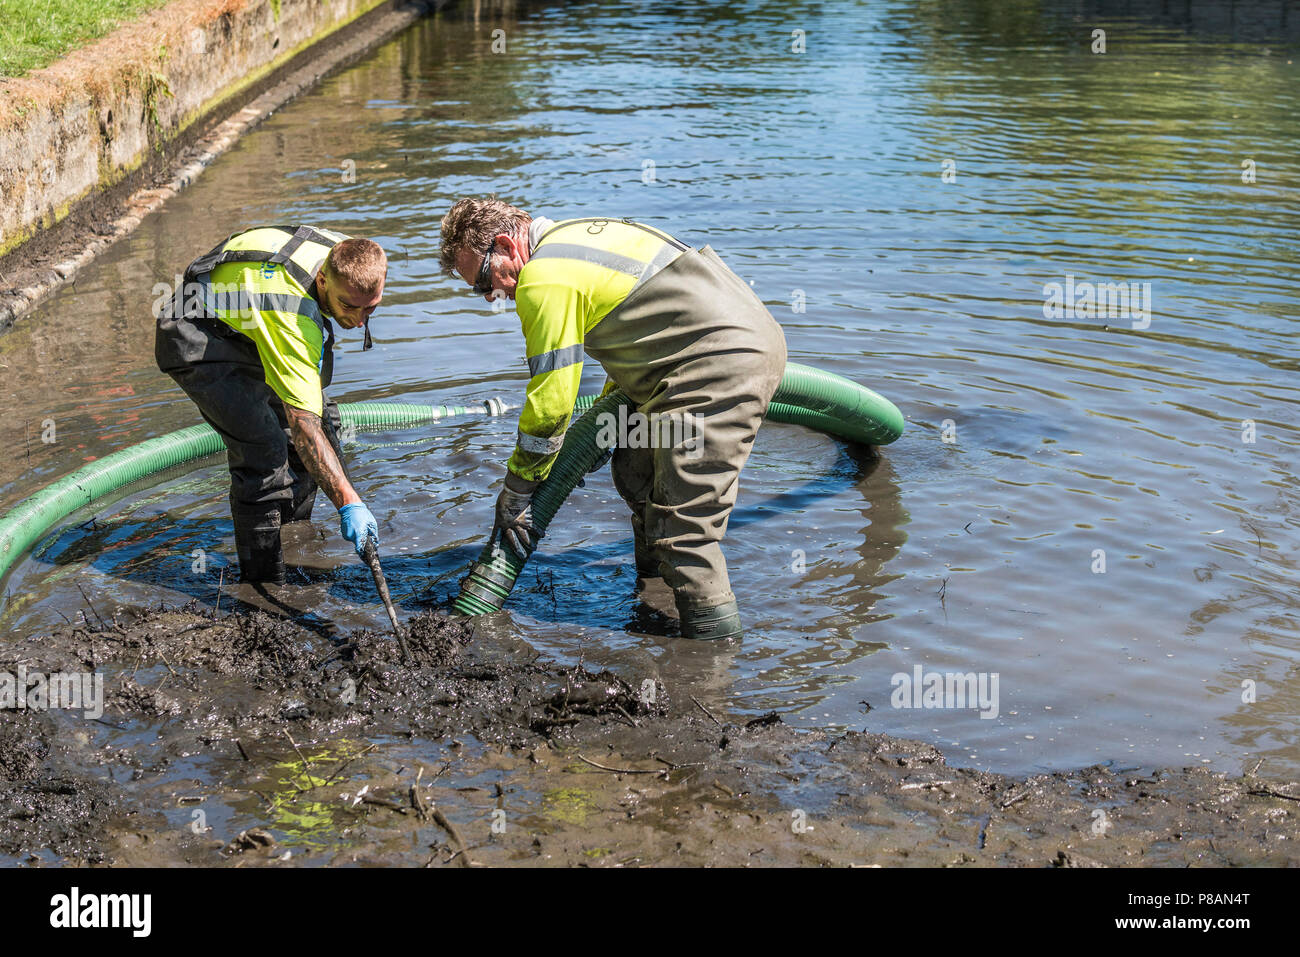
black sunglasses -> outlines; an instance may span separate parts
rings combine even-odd
[[[485,253],[472,290],[477,295],[487,295],[493,291],[489,275],[490,263],[495,247],[495,239]]]

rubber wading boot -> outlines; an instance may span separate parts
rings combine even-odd
[[[240,567],[240,582],[250,584],[270,584],[283,585],[286,581],[286,571],[281,545],[281,509],[277,505],[273,511],[254,513],[235,512],[235,526],[236,549]]]
[[[709,640],[740,637],[743,633],[736,599],[719,605],[702,607],[696,606],[677,606],[680,614],[682,636],[691,639]]]

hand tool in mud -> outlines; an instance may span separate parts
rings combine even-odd
[[[362,552],[363,559],[370,568],[379,594],[391,623],[405,661],[409,664],[412,660],[403,632],[398,622],[396,613],[379,559],[376,540],[373,536],[368,536]]]

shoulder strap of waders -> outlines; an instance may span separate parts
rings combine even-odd
[[[315,242],[332,249],[338,241],[307,225],[272,225],[251,227],[232,234],[206,254],[193,261],[185,270],[183,282],[187,284],[194,282],[205,283],[212,270],[225,263],[272,263],[280,265],[299,283],[313,300],[314,277],[290,258],[307,241]],[[225,247],[236,237],[253,229],[276,229],[290,235],[277,250],[229,250]],[[326,388],[332,380],[335,333],[331,321],[321,312],[319,320],[323,336],[321,367],[322,384]],[[192,322],[201,322],[210,334],[228,338],[247,338],[217,320],[193,309],[177,312]]]
[[[208,253],[192,262],[185,272],[187,281],[209,274],[218,266],[228,263],[271,263],[282,266],[311,296],[314,277],[290,258],[305,242],[312,241],[331,249],[337,242],[309,225],[272,225],[253,227],[233,234]],[[230,241],[252,229],[275,229],[289,234],[289,238],[276,250],[230,250],[226,248]]]

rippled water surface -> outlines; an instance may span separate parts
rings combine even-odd
[[[883,730],[935,740],[958,762],[1012,772],[1093,764],[1250,766],[1265,756],[1275,774],[1300,772],[1296,732],[1300,529],[1296,240],[1300,82],[1295,35],[1259,7],[1162,20],[1163,5],[1046,3],[795,3],[540,3],[498,14],[454,12],[423,22],[278,112],[0,343],[5,389],[3,495],[6,506],[94,457],[199,420],[193,407],[153,365],[152,290],[226,235],[249,223],[306,221],[376,238],[392,252],[392,270],[371,353],[353,335],[337,355],[335,398],[459,402],[497,396],[518,404],[527,378],[517,317],[490,308],[437,271],[437,220],[458,196],[491,191],[552,218],[599,214],[636,217],[715,250],[753,286],[785,327],[791,357],[868,383],[903,408],[909,431],[875,464],[831,439],[790,426],[766,425],[745,475],[726,550],[750,633],[732,650],[653,635],[632,596],[630,529],[606,471],[572,497],[492,630],[513,630],[552,655],[660,668],[670,690],[744,713],[780,709],[791,722]],[[8,576],[5,622],[11,638],[47,629],[84,610],[213,599],[234,552],[221,459],[75,516]],[[389,578],[406,614],[448,598],[489,528],[496,484],[513,442],[515,417],[476,417],[412,432],[360,436],[349,451],[355,482],[379,518]],[[314,524],[287,535],[288,560],[304,569],[291,600],[324,623],[383,625],[384,613],[322,496]],[[999,714],[891,708],[891,675],[923,671],[998,673]],[[1149,284],[1150,318],[1044,314],[1044,285],[1071,281]],[[1106,30],[1106,53],[1091,53],[1093,29]],[[584,385],[597,389],[604,376],[589,363]],[[506,53],[490,50],[495,29],[505,30]]]

